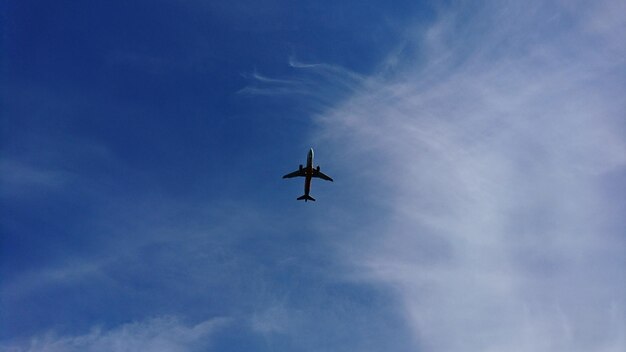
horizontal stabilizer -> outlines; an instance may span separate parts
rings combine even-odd
[[[304,195],[302,196],[297,198],[297,200],[305,200],[305,202],[309,200],[314,201],[316,200],[312,197],[308,195]]]

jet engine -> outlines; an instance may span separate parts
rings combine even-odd
[[[303,168],[303,166],[301,163],[299,166],[299,167],[300,172]]]
[[[319,164],[316,168],[316,169],[319,173],[320,170],[320,168]]]

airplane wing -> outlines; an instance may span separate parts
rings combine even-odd
[[[304,169],[300,169],[298,170],[288,174],[284,175],[283,178],[288,178],[299,177],[303,177],[305,176],[305,172]]]
[[[313,171],[312,177],[315,177],[323,179],[329,181],[333,182],[333,179],[330,177],[326,175],[320,171],[319,171],[315,169]]]

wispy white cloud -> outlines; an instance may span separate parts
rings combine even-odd
[[[236,93],[241,94],[284,97],[294,98],[304,98],[303,102],[314,111],[322,111],[332,106],[340,97],[351,93],[356,89],[368,84],[367,77],[339,66],[322,63],[304,63],[299,61],[292,56],[288,60],[288,65],[295,70],[290,78],[269,77],[255,72],[244,77],[249,78],[251,82]]]
[[[72,336],[59,336],[52,332],[32,338],[24,347],[16,346],[0,346],[0,350],[10,352],[26,351],[30,352],[79,351],[113,351],[117,352],[128,351],[141,351],[170,352],[195,350],[207,348],[211,343],[212,334],[229,323],[229,318],[214,318],[194,324],[186,324],[175,317],[169,316],[164,316],[125,324],[107,330],[100,327],[93,327],[88,334]]]
[[[87,262],[74,262],[66,265],[53,268],[45,268],[27,273],[25,273],[12,280],[7,280],[0,286],[0,290],[5,300],[14,299],[37,291],[52,285],[63,285],[75,283],[90,278],[101,276],[101,268],[104,263],[92,260]]]
[[[290,328],[295,328],[297,324],[299,312],[295,311],[291,308],[287,308],[284,303],[275,302],[277,303],[266,306],[262,311],[256,312],[250,317],[250,322],[252,330],[263,335],[266,335],[276,333],[285,333],[289,332]]]
[[[251,78],[260,82],[271,84],[290,85],[302,83],[297,81],[292,80],[282,79],[271,78],[264,75],[257,73],[259,72],[254,72],[254,73],[250,75],[244,74],[243,77],[250,78]]]
[[[384,209],[378,217],[367,216],[362,227],[368,236],[343,231],[350,244],[338,250],[358,269],[359,277],[392,286],[403,304],[417,343],[426,351],[588,351],[619,351],[626,348],[625,332],[626,288],[623,284],[626,242],[623,233],[623,195],[607,191],[611,174],[623,174],[626,167],[626,142],[623,136],[625,108],[623,78],[625,47],[614,33],[624,30],[625,17],[614,19],[615,1],[592,4],[564,5],[557,3],[489,3],[471,10],[454,8],[441,11],[440,20],[414,40],[425,63],[414,66],[417,58],[388,59],[397,71],[392,79],[382,73],[346,101],[320,116],[320,138],[343,152],[334,155],[336,165],[363,165],[364,170],[355,174],[353,167],[346,171],[346,187],[361,201],[354,211],[358,215],[370,201]],[[607,15],[611,29],[591,30]]]
[[[349,78],[356,82],[362,81],[366,79],[366,76],[357,73],[353,71],[349,70],[337,65],[333,65],[325,63],[305,63],[298,60],[293,56],[291,56],[288,61],[289,65],[294,68],[307,69],[313,69],[320,74],[324,74],[329,76],[328,73],[338,73],[339,75],[330,76],[335,80],[342,78],[342,76],[346,76],[343,78]]]
[[[72,167],[71,161],[96,160],[103,163],[115,163],[116,159],[111,150],[102,144],[82,139],[75,136],[68,136],[62,140],[56,140],[52,137],[45,135],[39,135],[31,131],[32,135],[21,135],[22,141],[19,148],[14,148],[18,144],[14,141],[8,145],[8,149],[12,149],[0,157],[0,197],[13,201],[26,198],[38,197],[49,192],[60,192],[71,188],[76,189],[82,180],[76,169]],[[68,107],[65,102],[59,102],[55,93],[48,90],[41,90],[36,93],[44,96],[41,109],[47,110],[64,109]],[[18,89],[16,100],[22,99],[28,94]],[[22,103],[33,105],[32,101],[26,100]]]
[[[27,194],[43,190],[57,189],[63,186],[69,178],[71,180],[71,175],[60,170],[48,170],[25,163],[7,159],[0,159],[0,195],[7,197]]]

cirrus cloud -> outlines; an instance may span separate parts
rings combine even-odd
[[[626,290],[623,284],[626,240],[623,235],[623,179],[626,162],[626,143],[623,137],[624,92],[623,81],[625,46],[617,34],[624,31],[626,20],[612,15],[624,5],[609,1],[592,4],[488,2],[471,9],[464,5],[441,10],[440,20],[406,41],[419,54],[406,56],[402,50],[394,52],[373,77],[350,98],[319,116],[320,138],[342,152],[334,154],[335,165],[364,165],[362,172],[337,176],[352,179],[348,196],[361,200],[360,204],[380,204],[382,211],[375,217],[364,215],[359,237],[354,233],[338,251],[354,266],[359,278],[392,286],[405,308],[406,319],[418,344],[426,351],[555,351],[619,351],[625,349],[624,318]],[[356,217],[368,208],[361,205],[351,212]],[[351,225],[336,219],[343,230]]]

